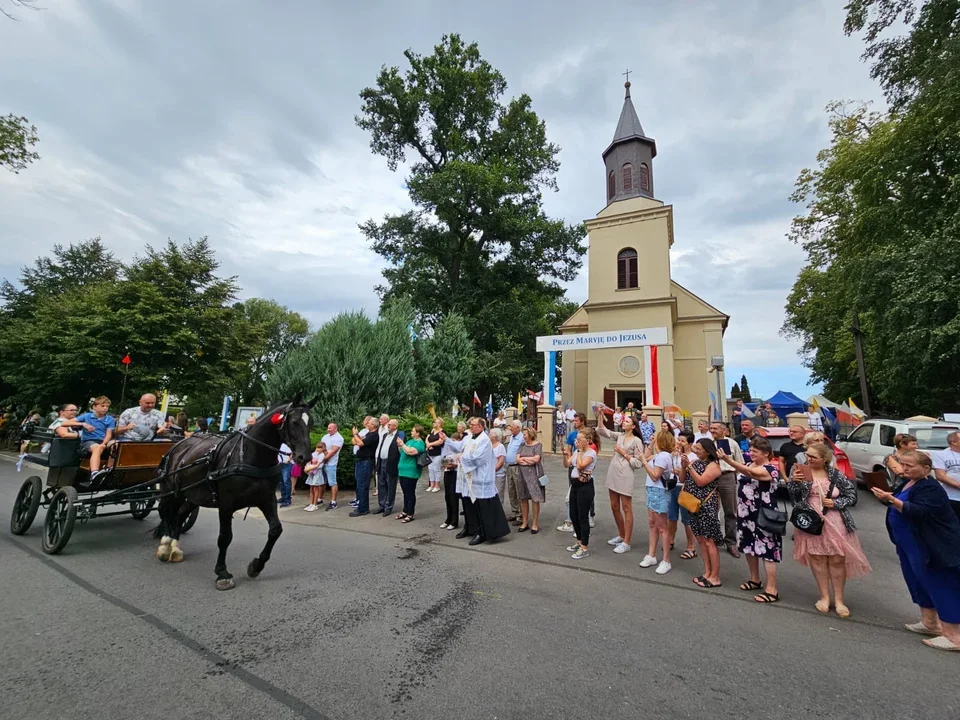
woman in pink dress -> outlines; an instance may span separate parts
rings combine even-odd
[[[844,603],[844,589],[846,580],[864,575],[871,570],[856,533],[856,528],[849,510],[857,501],[857,493],[854,484],[832,465],[833,452],[825,444],[814,444],[806,449],[806,465],[800,464],[794,465],[787,487],[794,505],[811,507],[823,520],[822,532],[817,535],[797,529],[794,536],[794,559],[803,565],[811,568],[820,593],[820,600],[814,605],[818,611],[825,614],[831,609],[830,588],[832,583],[836,613],[842,618],[850,617],[850,611]]]

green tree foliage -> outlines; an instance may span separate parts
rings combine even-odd
[[[730,397],[735,400],[741,398],[741,391],[738,383],[734,383],[731,389],[730,393]]]
[[[449,408],[454,399],[462,396],[474,383],[474,345],[470,338],[464,316],[453,313],[439,321],[430,338],[422,344],[421,356],[427,382],[425,392],[428,398],[435,403],[437,408]]]
[[[744,373],[740,379],[739,397],[746,402],[750,402],[752,399],[751,392],[749,386],[748,381]]]
[[[308,397],[316,397],[315,414],[323,420],[353,421],[372,411],[397,413],[412,407],[420,397],[410,326],[414,313],[409,301],[399,301],[385,311],[375,323],[361,313],[343,313],[324,325],[301,347],[296,349],[276,365],[264,384],[268,402],[285,397],[300,389]]]
[[[385,158],[391,171],[408,162],[407,184],[415,209],[377,222],[371,220],[360,226],[375,251],[390,263],[384,274],[386,285],[377,288],[386,307],[397,297],[414,297],[418,318],[431,328],[450,313],[461,313],[481,359],[476,365],[480,391],[509,391],[536,382],[540,363],[529,328],[540,318],[523,318],[552,308],[547,314],[555,320],[567,308],[560,283],[577,277],[585,229],[548,218],[542,210],[542,192],[555,189],[559,147],[547,141],[545,125],[533,110],[528,95],[502,102],[507,85],[503,76],[481,57],[477,44],[466,44],[456,34],[446,36],[428,57],[406,50],[407,70],[383,67],[374,86],[361,91],[362,107],[356,123],[371,134],[371,150]],[[511,372],[488,362],[505,350],[510,351]],[[532,301],[535,306],[518,304],[517,299]],[[554,323],[545,332],[556,331]]]
[[[265,301],[263,306],[251,300],[234,307],[235,280],[217,276],[218,262],[206,238],[180,245],[170,242],[158,250],[148,246],[143,254],[124,267],[97,238],[67,247],[55,246],[51,257],[42,258],[23,270],[17,286],[6,280],[0,287],[0,376],[4,398],[24,406],[47,405],[69,400],[83,404],[94,395],[107,394],[119,405],[124,378],[123,355],[131,354],[124,404],[143,392],[167,389],[184,399],[191,414],[218,412],[224,394],[238,387],[249,387],[256,369],[277,361],[306,331],[305,320]],[[281,318],[278,327],[268,318]],[[263,345],[274,348],[265,354]]]
[[[788,301],[785,330],[801,339],[813,379],[824,382],[827,396],[860,397],[850,324],[856,308],[864,335],[865,363],[874,406],[893,414],[935,413],[960,405],[960,385],[955,378],[960,362],[960,208],[960,0],[930,0],[918,8],[908,0],[856,0],[848,4],[847,33],[866,30],[867,57],[891,104],[890,114],[871,113],[866,107],[839,103],[829,106],[832,145],[818,155],[818,168],[801,172],[793,199],[806,205],[806,213],[795,219],[791,235],[808,252],[808,263],[800,274]],[[908,27],[905,35],[892,38],[887,30],[902,20]]]
[[[242,355],[249,360],[244,371],[238,377],[239,382],[232,394],[236,402],[247,404],[263,404],[266,400],[263,383],[277,362],[291,351],[303,344],[308,334],[309,324],[305,318],[272,300],[257,298],[251,298],[234,306],[235,311],[240,314],[240,324],[244,334],[240,341],[243,348]]]
[[[10,114],[0,117],[0,166],[17,174],[32,162],[39,159],[39,154],[31,149],[39,142],[35,126],[31,125],[26,117],[20,117]]]

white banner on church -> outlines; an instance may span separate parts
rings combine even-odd
[[[536,351],[541,352],[561,352],[565,350],[580,350],[643,346],[664,345],[668,344],[668,332],[666,327],[589,333],[570,335],[540,336],[536,338]]]

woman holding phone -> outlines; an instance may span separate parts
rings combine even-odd
[[[827,614],[831,607],[830,588],[832,584],[836,614],[842,618],[850,617],[850,612],[844,602],[844,589],[846,580],[867,574],[871,569],[856,534],[856,528],[849,509],[857,503],[857,493],[854,484],[831,465],[834,453],[824,444],[812,444],[806,450],[806,465],[794,464],[787,486],[793,504],[812,508],[824,520],[820,534],[812,534],[797,528],[794,537],[794,560],[811,569],[821,595],[815,606],[820,613]]]

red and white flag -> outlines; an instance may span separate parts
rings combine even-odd
[[[474,391],[474,404],[477,405],[482,405],[482,404],[478,395],[476,391]]]

